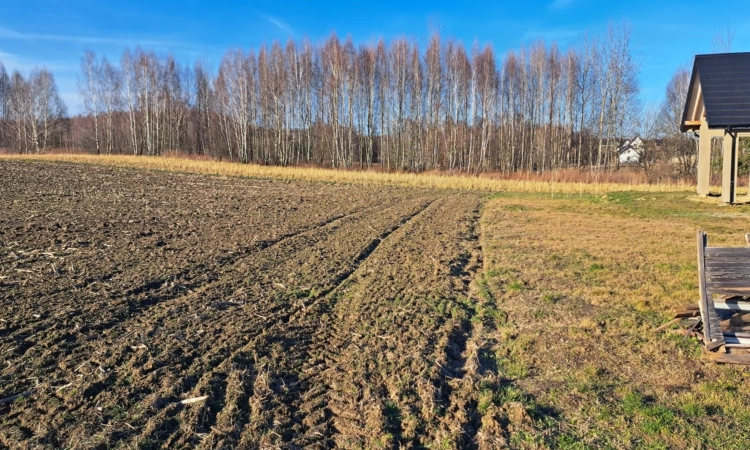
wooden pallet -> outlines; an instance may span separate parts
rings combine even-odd
[[[699,231],[697,237],[699,280],[699,300],[697,304],[676,307],[674,318],[654,331],[664,331],[674,324],[683,324],[682,329],[687,328],[686,337],[698,331],[709,358],[717,362],[743,364],[750,364],[750,355],[733,354],[732,351],[750,349],[750,234],[746,235],[747,247],[736,248],[730,247],[709,247],[706,233]]]

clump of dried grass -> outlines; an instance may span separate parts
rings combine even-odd
[[[553,195],[570,195],[599,194],[621,191],[664,192],[692,190],[694,186],[684,181],[667,181],[650,185],[637,176],[614,178],[608,175],[579,175],[574,182],[571,174],[565,172],[557,179],[555,172],[542,176],[516,174],[502,177],[497,174],[490,174],[475,176],[455,173],[433,172],[423,174],[409,173],[393,173],[378,171],[343,170],[309,167],[285,167],[215,161],[201,158],[185,158],[171,153],[167,156],[151,157],[124,155],[51,154],[43,155],[1,155],[0,159],[72,162],[112,166],[227,176],[356,184],[374,184],[424,188],[471,190],[494,192],[520,192],[543,193]],[[616,181],[602,181],[611,179]]]

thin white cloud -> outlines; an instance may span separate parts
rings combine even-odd
[[[5,27],[0,26],[0,38],[16,40],[31,41],[44,41],[67,42],[86,44],[103,44],[126,45],[135,45],[165,47],[181,46],[187,45],[179,42],[119,37],[91,36],[69,35],[52,34],[24,33]]]
[[[286,33],[291,36],[295,36],[295,32],[288,24],[281,20],[277,18],[270,16],[265,15],[261,15],[263,19],[267,21],[276,27],[280,30]]]
[[[26,39],[26,38],[22,33],[18,33],[18,32],[2,26],[0,26],[0,37],[6,38],[9,39]]]
[[[41,68],[43,67],[49,70],[62,73],[65,72],[69,73],[77,70],[78,66],[74,64],[63,63],[59,62],[41,61],[37,61],[23,57],[13,53],[10,53],[0,50],[0,63],[2,63],[8,73],[9,72],[17,71],[23,74],[26,74],[35,69]]]
[[[16,62],[18,58],[17,55],[10,53],[0,51],[0,61],[7,65],[10,62]]]
[[[0,63],[2,63],[8,73],[9,72],[18,71],[22,73],[26,73],[42,65],[37,64],[32,61],[29,61],[15,54],[6,52],[0,51]]]
[[[549,6],[550,9],[566,9],[574,5],[575,1],[576,0],[554,0]]]

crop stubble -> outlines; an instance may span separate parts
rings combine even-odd
[[[0,170],[0,250],[0,299],[4,311],[0,325],[0,398],[32,390],[32,395],[0,406],[0,444],[10,447],[200,446],[205,448],[308,447],[363,447],[475,442],[481,424],[465,387],[481,327],[471,322],[471,280],[481,265],[477,223],[481,199],[478,194],[308,183],[285,183],[113,169],[62,164],[3,162]],[[184,406],[179,400],[203,396],[207,400]]]

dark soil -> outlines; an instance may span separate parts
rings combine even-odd
[[[78,165],[3,161],[0,170],[0,399],[24,392],[28,394],[0,405],[0,445],[12,448],[229,448],[372,447],[427,446],[462,447],[475,446],[481,423],[463,380],[473,375],[471,353],[481,327],[475,326],[471,284],[481,266],[477,224],[481,199],[478,194],[308,183],[288,183],[116,169]],[[204,396],[203,400],[185,405],[179,401]]]

